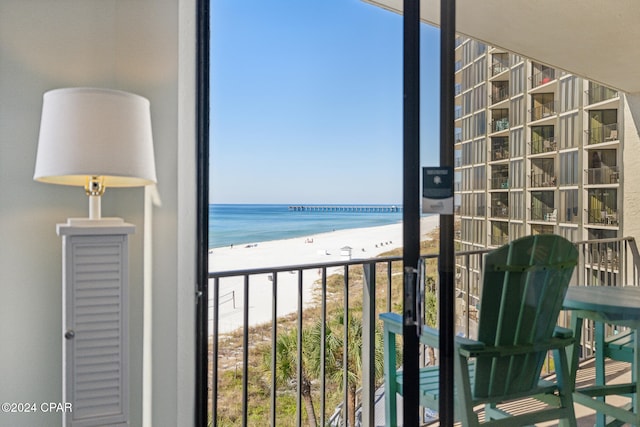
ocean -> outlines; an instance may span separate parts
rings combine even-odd
[[[369,227],[398,223],[402,221],[402,213],[400,209],[390,212],[316,211],[298,211],[288,209],[292,205],[274,204],[214,204],[209,206],[209,248],[228,246],[308,236],[320,233],[346,229]],[[353,207],[366,205],[339,205]],[[393,205],[374,205],[391,207]]]

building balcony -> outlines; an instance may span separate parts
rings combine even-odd
[[[550,101],[552,102],[545,103],[537,106],[529,110],[530,114],[530,121],[536,121],[551,117],[557,114],[557,101]]]
[[[605,165],[604,167],[596,168],[584,169],[587,176],[587,183],[590,185],[599,185],[618,184],[620,176],[619,173],[619,167],[615,166],[610,167]]]
[[[494,132],[499,132],[504,131],[509,129],[509,119],[507,118],[500,118],[502,119],[497,119],[492,121],[491,124],[491,131]]]
[[[531,148],[531,153],[532,155],[548,153],[557,152],[557,145],[555,137],[548,137],[546,138],[537,138],[531,141],[529,144]]]
[[[534,188],[549,187],[555,187],[557,184],[557,180],[556,176],[552,173],[532,173],[530,177],[530,186]]]
[[[544,85],[553,81],[556,77],[554,68],[543,67],[541,71],[534,71],[530,78],[532,88],[536,88],[536,87]]]
[[[505,146],[497,146],[492,149],[491,158],[492,162],[493,161],[507,160],[509,157],[509,151],[508,144]]]
[[[356,419],[355,426],[384,425],[384,381],[376,372],[382,360],[380,312],[402,312],[403,278],[402,257],[398,256],[211,273],[209,288],[209,410],[211,426],[240,425],[307,425],[311,407],[315,424],[325,426],[348,425],[346,420]],[[576,243],[581,256],[571,285],[594,286],[638,285],[638,283],[626,283],[624,277],[640,277],[635,239],[592,240]],[[485,250],[455,253],[455,332],[459,335],[475,338],[477,328],[480,288]],[[435,296],[438,278],[438,254],[422,255],[426,266],[425,310],[427,323],[433,325],[437,318],[437,300]],[[583,326],[580,358],[582,362],[576,383],[582,386],[593,380],[592,362],[595,351],[593,327],[590,321]],[[251,319],[261,308],[243,301],[250,301],[250,295],[265,287],[271,296],[260,302],[272,318],[258,325]],[[297,307],[292,313],[279,315],[283,300],[293,296],[284,294],[278,290],[288,280],[297,283]],[[313,304],[303,305],[301,294],[306,291],[303,277],[314,277],[312,288],[318,297]],[[593,413],[576,404],[578,426],[593,426]],[[234,280],[242,284],[237,295],[228,295],[225,282]],[[630,376],[630,368],[615,361],[615,376]],[[497,233],[490,240],[495,247],[508,241],[508,235]],[[569,326],[569,313],[562,312],[558,322],[562,326]],[[234,329],[225,326],[233,315],[240,320]],[[549,359],[543,371],[553,374],[553,360]],[[421,367],[429,361],[426,356],[419,361]],[[421,354],[429,355],[427,348],[421,348]],[[465,237],[457,232],[456,236],[463,241]],[[433,421],[437,421],[437,414],[431,414]],[[316,339],[317,345],[306,345]]]
[[[508,176],[495,176],[491,178],[491,189],[508,189],[509,187],[509,183]]]
[[[509,70],[508,61],[508,54],[501,54],[497,55],[493,55],[495,59],[491,65],[491,77],[504,73]]]
[[[492,105],[509,99],[509,89],[508,82],[495,82],[492,88],[492,92],[490,96],[490,104]],[[497,83],[505,83],[503,84],[495,84]]]
[[[587,142],[589,145],[602,143],[605,142],[616,142],[619,140],[618,127],[618,123],[611,123],[609,124],[604,124],[597,126],[593,126],[589,129],[584,132],[587,134]]]
[[[619,220],[618,213],[617,209],[605,208],[602,207],[598,208],[587,209],[588,217],[588,223],[593,225],[606,226],[610,226],[617,227],[619,224]]]
[[[509,216],[509,207],[506,205],[501,205],[499,206],[492,206],[491,209],[491,217],[496,218],[508,218]]]
[[[536,207],[532,207],[530,211],[531,215],[531,221],[557,222],[558,218],[558,211],[556,207],[550,206],[538,206]]]
[[[619,97],[618,91],[595,83],[590,82],[589,89],[585,92],[588,104],[589,105],[600,103],[609,100],[617,98]]]

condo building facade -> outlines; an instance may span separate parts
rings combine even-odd
[[[624,220],[622,213],[623,175],[622,163],[624,95],[613,89],[469,38],[458,37],[456,43],[455,100],[455,166],[456,236],[457,250],[466,251],[496,247],[525,235],[545,233],[559,234],[574,242],[621,237]],[[616,250],[613,244],[605,256],[615,265]],[[608,280],[595,270],[588,273],[595,281]]]

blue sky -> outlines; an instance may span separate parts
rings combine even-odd
[[[217,203],[402,203],[402,16],[356,0],[211,0],[211,124],[210,201]],[[439,113],[439,30],[421,25],[421,166],[438,165]]]

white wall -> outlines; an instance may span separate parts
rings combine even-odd
[[[0,5],[0,402],[61,402],[61,356],[61,243],[54,226],[70,217],[87,216],[87,200],[82,189],[37,183],[32,180],[43,93],[53,88],[77,86],[105,87],[135,92],[150,99],[151,104],[159,193],[163,205],[154,210],[153,242],[152,426],[188,426],[193,418],[193,321],[195,182],[194,96],[195,92],[195,0],[1,0]],[[138,227],[130,246],[131,426],[142,426],[143,232],[143,189],[110,189],[103,198],[103,216],[119,216]],[[0,414],[0,426],[61,426],[61,415],[39,413],[31,414]]]
[[[621,187],[623,194],[622,217],[623,237],[631,236],[637,239],[640,238],[640,219],[636,214],[640,209],[640,176],[635,169],[640,162],[640,137],[638,129],[640,129],[640,93],[625,95],[624,111],[622,120],[624,143],[624,150],[622,155],[623,161],[623,177]]]

